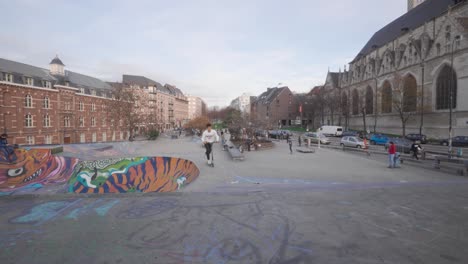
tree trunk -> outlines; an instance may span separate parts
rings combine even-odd
[[[406,122],[404,121],[402,121],[402,137],[405,137],[406,135]]]
[[[363,115],[363,125],[365,134],[367,134],[367,130],[366,117],[365,111],[364,110],[362,117]]]

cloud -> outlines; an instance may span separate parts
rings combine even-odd
[[[209,0],[191,1],[187,0],[173,1],[154,0],[134,1],[117,0],[113,1],[69,1],[51,0],[43,1],[19,0],[9,3],[9,12],[3,14],[3,19],[10,22],[0,36],[0,56],[44,67],[57,52],[70,70],[98,77],[108,81],[119,81],[124,73],[143,75],[160,82],[174,84],[186,93],[201,96],[211,105],[225,105],[244,92],[259,94],[269,87],[282,83],[288,85],[293,91],[304,92],[324,81],[329,66],[334,71],[348,63],[374,32],[404,12],[405,0],[397,5],[394,0],[322,1],[290,0],[222,1]],[[42,19],[35,19],[40,12]]]

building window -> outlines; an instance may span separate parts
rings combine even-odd
[[[9,82],[13,82],[13,75],[8,73],[4,73],[4,81]]]
[[[25,117],[25,127],[33,127],[33,118],[31,114],[27,114]]]
[[[120,140],[123,140],[124,138],[123,132],[120,132]]]
[[[450,109],[450,90],[452,90],[452,108],[456,108],[457,102],[457,79],[456,74],[453,69],[446,65],[441,71],[437,79],[436,96],[436,109],[439,110]]]
[[[95,90],[91,90],[91,95],[96,96],[96,91]]]
[[[83,88],[79,88],[79,93],[84,94],[85,94],[85,89]]]
[[[45,135],[44,139],[45,137],[45,144],[52,144],[52,136],[50,135]]]
[[[30,108],[32,108],[33,104],[33,100],[31,95],[27,94],[29,95],[26,95],[25,100],[25,107]]]
[[[107,141],[107,136],[106,132],[103,132],[102,135],[102,140],[103,142]]]
[[[29,145],[34,145],[35,143],[35,141],[34,136],[27,136],[26,139],[26,144]]]
[[[84,118],[85,117],[81,116],[79,118],[79,125],[80,127],[84,127]]]
[[[47,97],[44,97],[43,106],[45,109],[50,109],[50,102],[49,97],[45,96]]]
[[[43,87],[46,88],[51,88],[51,82],[49,81],[43,81]]]
[[[84,111],[84,103],[81,101],[79,101],[79,111]]]
[[[33,78],[27,77],[25,77],[25,84],[31,86],[35,85],[34,84],[34,82]]]
[[[65,110],[71,110],[71,103],[69,101],[65,101],[67,102],[64,102]]]
[[[91,126],[94,127],[95,127],[96,123],[96,121],[95,117],[92,117],[91,120]]]
[[[106,119],[104,116],[102,119],[102,126],[105,127],[106,125]]]
[[[85,134],[86,133],[81,133],[80,136],[80,143],[86,143]]]
[[[96,111],[96,108],[95,103],[92,103],[91,107],[91,111],[94,112]]]
[[[43,126],[47,128],[50,127],[50,117],[47,113],[45,116],[44,114],[43,122]]]
[[[114,130],[112,133],[112,141],[115,141],[116,139],[116,134]]]
[[[70,117],[69,116],[65,116],[64,119],[64,127],[70,127]]]
[[[392,89],[390,83],[387,81],[386,81],[383,86],[382,91],[382,96],[381,100],[382,100],[381,104],[382,108],[382,113],[391,113],[392,111]]]
[[[93,143],[97,141],[97,139],[96,132],[95,132],[93,133],[92,134],[92,141]]]
[[[417,108],[417,83],[415,78],[411,75],[407,76],[404,81],[403,94],[403,111],[406,112],[415,112]]]

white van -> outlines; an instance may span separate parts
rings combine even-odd
[[[317,131],[317,132],[322,134],[326,136],[334,136],[338,137],[342,136],[343,132],[343,128],[340,126],[321,126]]]

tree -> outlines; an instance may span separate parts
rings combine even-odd
[[[404,78],[398,73],[395,73],[393,80],[394,84],[394,88],[392,92],[392,107],[397,113],[401,121],[402,127],[402,135],[405,136],[406,134],[406,126],[411,117],[418,113],[418,109],[421,110],[420,102],[418,102],[418,95],[416,79],[411,75],[409,75]]]
[[[211,122],[210,121],[208,117],[204,116],[199,116],[201,117],[197,117],[189,121],[185,126],[185,128],[192,129],[198,129],[196,130],[202,131],[205,129],[207,124]]]
[[[133,138],[135,130],[137,129],[138,125],[146,124],[147,117],[145,112],[146,106],[146,100],[140,100],[139,93],[134,91],[134,89],[128,88],[121,85],[114,87],[112,92],[113,100],[110,100],[108,108],[110,111],[112,120],[114,120],[113,125],[115,126],[117,125],[127,129],[130,134],[129,136]]]

